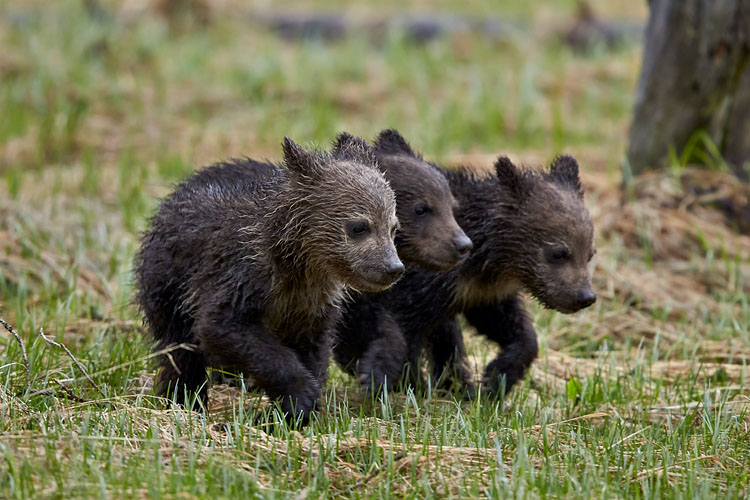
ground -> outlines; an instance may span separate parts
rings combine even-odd
[[[750,495],[750,398],[747,387],[750,352],[750,253],[748,187],[735,182],[700,134],[688,150],[675,152],[668,172],[634,178],[620,173],[640,58],[639,37],[628,34],[621,45],[574,52],[559,35],[573,21],[575,1],[503,2],[418,1],[410,11],[499,20],[499,30],[459,29],[421,45],[392,30],[378,36],[373,19],[404,20],[395,0],[346,8],[334,0],[284,2],[284,12],[343,12],[355,27],[341,41],[285,41],[269,29],[274,3],[224,0],[164,19],[166,1],[5,1],[0,6],[0,314],[25,343],[29,372],[18,340],[0,327],[0,496],[12,498],[177,498],[257,496],[427,497],[452,495],[485,497],[734,498]],[[208,415],[166,407],[151,394],[153,366],[137,310],[132,305],[131,262],[140,235],[160,196],[197,166],[232,156],[279,159],[281,137],[324,146],[342,129],[371,139],[385,127],[396,127],[432,160],[484,169],[499,152],[528,165],[543,163],[562,151],[578,157],[597,233],[594,284],[600,299],[591,309],[569,316],[531,306],[540,337],[541,355],[528,377],[504,401],[462,401],[449,394],[393,394],[383,401],[366,401],[357,383],[333,367],[318,420],[300,431],[253,424],[257,409],[266,405],[261,394],[215,385]],[[605,0],[594,4],[599,13],[627,32],[645,21],[646,2]],[[488,345],[466,332],[476,373],[491,356]],[[701,172],[684,166],[697,156],[713,166]]]

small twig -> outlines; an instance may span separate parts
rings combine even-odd
[[[60,389],[64,392],[66,397],[78,403],[90,403],[91,401],[86,400],[76,395],[66,386],[58,380],[53,379],[52,381],[57,384]],[[45,396],[58,396],[58,391],[54,388],[49,387],[45,389],[31,391],[28,397]],[[99,402],[94,401],[95,404]]]
[[[33,390],[28,394],[29,398],[39,396],[43,396],[52,395],[56,394],[56,390],[53,388],[46,388],[44,389]]]
[[[178,344],[173,344],[163,349],[151,353],[138,359],[130,360],[130,361],[95,372],[92,376],[97,376],[113,372],[120,369],[124,368],[139,362],[163,355],[181,349],[192,352],[196,350],[197,346],[195,344],[183,343]],[[66,383],[69,382],[74,382],[78,380],[78,378],[65,378],[60,381]]]
[[[41,327],[39,331],[41,337],[49,344],[59,348],[63,350],[67,354],[82,373],[85,377],[92,385],[102,396],[107,397],[101,389],[87,373],[82,365],[74,356],[70,351],[64,344],[56,342],[50,338],[45,335]]]
[[[58,380],[54,380],[54,381],[70,400],[80,403],[84,403],[89,402],[85,399],[80,397],[75,394],[66,386]]]
[[[24,341],[14,329],[4,319],[0,317],[0,322],[9,333],[15,337],[20,346],[22,354],[26,377],[26,386],[24,392],[25,395],[29,390],[31,385],[31,377],[30,366],[27,355]]]

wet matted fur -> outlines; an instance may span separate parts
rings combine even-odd
[[[495,164],[494,175],[479,176],[466,170],[444,171],[457,202],[456,219],[475,245],[467,260],[452,270],[441,272],[409,267],[404,277],[372,308],[360,308],[349,322],[373,323],[370,338],[355,343],[360,351],[347,353],[352,359],[375,360],[392,369],[392,358],[400,356],[399,338],[406,339],[408,360],[401,367],[410,374],[410,384],[421,384],[420,358],[424,353],[431,362],[433,378],[449,384],[458,383],[473,391],[471,377],[465,365],[465,352],[456,314],[462,314],[479,333],[499,345],[503,351],[485,368],[483,380],[487,391],[498,393],[509,390],[524,374],[538,354],[536,333],[524,309],[520,293],[525,290],[547,307],[569,314],[590,305],[597,299],[590,284],[589,262],[594,253],[593,224],[584,204],[577,163],[571,156],[559,156],[546,171],[519,168],[503,156]]]
[[[400,228],[396,237],[396,245],[400,257],[407,266],[440,271],[451,269],[465,260],[473,245],[455,220],[454,213],[457,203],[443,172],[416,153],[402,136],[395,130],[384,130],[375,138],[374,147],[380,168],[385,174],[396,195]],[[358,377],[364,388],[377,390],[387,383],[393,385],[399,377],[407,357],[407,344],[394,319],[389,316],[385,303],[388,294],[357,294],[346,305],[334,348],[334,357],[341,367]]]
[[[276,166],[250,160],[240,160],[209,166],[178,186],[161,204],[143,240],[135,265],[138,302],[158,350],[182,341],[198,345],[196,351],[178,350],[161,358],[156,391],[184,404],[185,395],[196,392],[206,401],[206,366],[234,370],[247,374],[273,398],[279,398],[282,410],[290,417],[301,416],[305,421],[315,406],[327,373],[333,326],[337,323],[346,286],[359,291],[380,291],[391,285],[404,271],[393,242],[397,225],[395,196],[377,167],[374,153],[364,140],[348,136],[332,154],[305,150],[286,138],[284,142],[284,164]]]

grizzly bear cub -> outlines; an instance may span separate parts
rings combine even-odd
[[[592,305],[597,298],[590,284],[589,262],[594,254],[593,225],[584,203],[577,162],[571,156],[559,156],[546,171],[516,168],[508,158],[500,157],[495,165],[495,175],[481,177],[464,170],[444,172],[457,202],[456,220],[473,242],[474,248],[466,261],[450,271],[438,272],[411,267],[397,284],[384,294],[385,299],[376,308],[357,311],[358,317],[345,319],[350,323],[361,324],[363,318],[378,322],[379,328],[396,329],[407,341],[408,359],[403,368],[411,374],[411,383],[421,385],[420,355],[425,351],[432,364],[432,376],[446,383],[463,384],[472,392],[471,376],[466,368],[462,334],[456,316],[460,313],[481,334],[499,345],[503,350],[485,369],[483,381],[486,390],[495,393],[507,391],[522,377],[537,355],[538,347],[535,330],[523,307],[520,292],[527,291],[545,306],[568,314]],[[389,357],[389,345],[371,340],[357,352],[348,354],[360,359]],[[347,335],[356,336],[362,332],[348,331]],[[400,161],[412,161],[407,157]]]
[[[284,163],[259,176],[253,171],[260,162],[241,160],[210,166],[178,186],[161,204],[144,239],[136,260],[137,299],[159,350],[178,342],[197,344],[195,350],[176,350],[161,358],[156,391],[184,405],[186,395],[197,392],[202,402],[206,402],[206,366],[247,373],[269,396],[278,400],[287,418],[306,421],[316,405],[327,373],[332,335],[346,287],[367,292],[383,291],[395,282],[405,271],[393,242],[397,225],[395,196],[378,168],[374,153],[364,140],[349,136],[330,154],[305,150],[286,138],[283,145]]]
[[[381,169],[395,192],[400,228],[396,236],[396,245],[399,256],[406,264],[438,271],[446,271],[461,263],[468,256],[473,244],[457,223],[453,213],[456,203],[447,180],[441,171],[413,151],[405,139],[396,130],[383,130],[374,142],[374,149]],[[400,376],[407,354],[406,341],[385,308],[386,294],[358,294],[345,307],[334,350],[335,358],[340,366],[357,376],[366,390],[379,390],[387,381],[391,386]],[[367,355],[359,357],[359,353],[366,351]]]

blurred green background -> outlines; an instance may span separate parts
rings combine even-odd
[[[620,170],[641,56],[640,31],[647,19],[645,1],[602,0],[592,5],[598,20],[585,23],[576,1],[431,1],[403,2],[131,0],[0,0],[0,313],[24,338],[31,369],[27,379],[18,342],[4,334],[0,347],[0,496],[19,498],[233,498],[239,496],[443,497],[454,496],[677,498],[740,497],[747,494],[750,447],[746,365],[750,354],[750,244],[699,191],[685,189],[704,181],[678,161],[667,172],[633,180],[622,191]],[[546,311],[529,301],[543,350],[529,377],[504,401],[463,401],[444,395],[395,394],[380,402],[364,402],[357,383],[333,368],[319,419],[301,432],[254,427],[251,408],[264,404],[260,394],[219,386],[212,388],[212,411],[208,416],[166,408],[150,396],[153,370],[139,315],[132,304],[131,261],[140,235],[161,196],[197,167],[233,156],[278,159],[282,137],[325,148],[340,130],[370,139],[385,127],[396,128],[431,160],[486,169],[500,152],[528,165],[541,165],[562,151],[578,157],[600,248],[593,280],[600,298],[596,306],[572,317]],[[65,353],[46,344],[38,334],[40,328],[67,345],[102,391],[95,389]],[[493,349],[466,332],[473,364],[480,373]],[[741,191],[715,171],[707,182],[728,197]]]

